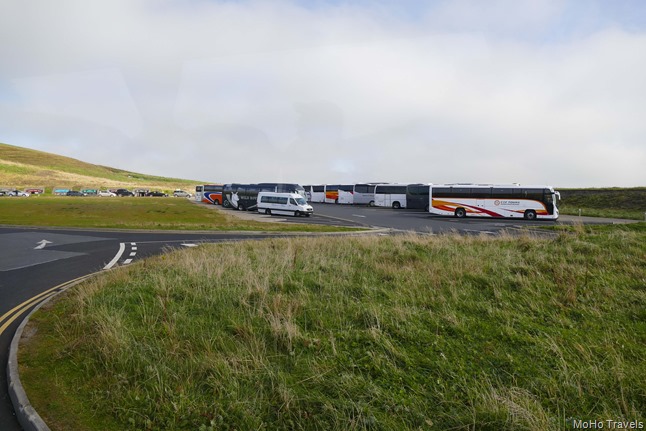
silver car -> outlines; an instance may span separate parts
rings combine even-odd
[[[176,190],[173,192],[173,196],[176,197],[191,197],[191,194],[185,191],[181,190]]]
[[[30,194],[23,191],[17,190],[13,190],[8,193],[8,196],[17,197],[29,197],[30,195]]]

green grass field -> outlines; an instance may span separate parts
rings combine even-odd
[[[184,198],[123,198],[32,196],[27,198],[0,198],[0,224],[28,226],[46,226],[92,228],[142,229],[163,230],[209,230],[302,231],[323,232],[356,230],[347,228],[321,226],[309,224],[269,223],[242,220],[226,213],[215,210],[207,205],[193,203]]]
[[[558,205],[562,214],[579,215],[579,210],[583,216],[618,218],[641,220],[645,220],[646,206],[646,188],[614,188],[592,189],[559,189],[562,199]]]
[[[646,420],[646,223],[595,229],[579,227],[550,239],[524,237],[404,236],[400,237],[279,239],[207,246],[175,252],[111,272],[72,289],[51,308],[34,316],[36,334],[20,352],[21,376],[33,405],[54,430],[245,430],[572,430],[572,420]]]

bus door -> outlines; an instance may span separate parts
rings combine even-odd
[[[383,196],[384,207],[388,207],[392,206],[392,195],[389,193],[384,193]]]
[[[554,214],[554,198],[550,189],[544,189],[544,194],[543,201],[546,207],[549,216]]]

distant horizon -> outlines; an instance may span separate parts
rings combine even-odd
[[[575,186],[562,186],[546,183],[520,183],[516,182],[496,183],[489,183],[467,182],[466,181],[446,183],[425,181],[411,182],[396,182],[388,182],[388,184],[471,184],[479,185],[477,184],[507,185],[518,184],[527,186],[538,185],[546,185],[554,187],[556,189],[609,189],[616,188],[621,189],[642,188],[646,188],[646,186],[632,186],[628,187],[618,186],[605,186],[597,187]],[[263,179],[264,180],[246,182],[238,181],[228,181],[224,182],[214,181],[206,181],[183,178],[163,177],[163,178],[194,182],[201,184],[229,184],[233,183],[246,184],[254,184],[270,182],[281,182],[298,184],[302,186],[309,185],[361,184],[383,182],[381,181],[375,181],[341,182],[309,183],[294,181],[278,181]],[[153,176],[157,175],[144,172],[136,172],[123,169],[117,166],[108,166],[110,165],[92,163],[72,157],[64,156],[81,162],[118,170],[135,174]],[[0,144],[29,150],[40,151],[44,153],[60,156],[60,154],[15,145],[3,142],[0,142]],[[42,185],[34,185],[28,187],[38,187]],[[4,186],[1,182],[0,176],[0,187]]]

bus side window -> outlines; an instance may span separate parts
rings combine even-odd
[[[289,199],[290,204],[295,205],[297,205],[296,201],[292,198]]]

